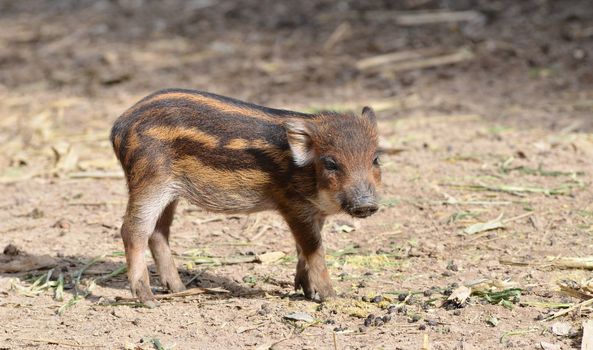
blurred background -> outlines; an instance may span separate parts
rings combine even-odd
[[[320,108],[356,109],[365,104],[374,105],[382,118],[397,118],[444,113],[476,113],[487,119],[527,127],[535,126],[553,129],[591,130],[593,123],[593,8],[589,0],[555,0],[497,1],[461,0],[337,1],[113,0],[71,1],[1,0],[0,5],[0,143],[13,155],[29,147],[39,146],[52,133],[67,135],[102,130],[100,137],[105,137],[110,123],[136,100],[158,88],[183,87],[209,91],[271,106],[312,110]],[[0,169],[19,161],[13,158],[0,160]]]
[[[593,5],[591,0],[352,0],[348,1],[206,0],[0,0],[0,248],[5,247],[0,262],[28,262],[21,272],[58,267],[67,277],[97,257],[106,257],[93,276],[100,276],[93,297],[80,302],[65,319],[54,315],[64,302],[52,299],[49,292],[35,294],[15,292],[14,274],[0,275],[0,293],[6,296],[0,310],[11,314],[5,334],[7,344],[21,349],[26,338],[66,338],[81,343],[136,343],[129,348],[138,349],[145,336],[161,336],[164,343],[194,349],[197,342],[239,349],[274,339],[289,348],[337,348],[335,340],[362,348],[379,348],[391,343],[417,350],[430,338],[436,349],[483,349],[504,347],[549,349],[540,340],[570,348],[581,341],[548,332],[549,324],[538,321],[593,294],[590,271],[593,227],[593,189]],[[234,293],[224,306],[204,297],[195,303],[167,303],[155,311],[129,308],[97,309],[95,297],[128,296],[119,230],[127,199],[125,180],[107,138],[113,121],[143,96],[169,86],[209,91],[264,105],[310,112],[326,108],[359,112],[364,105],[375,107],[382,142],[389,152],[384,156],[381,211],[365,222],[341,215],[328,220],[324,229],[330,272],[337,288],[358,310],[322,308],[295,298],[244,298],[244,290],[286,295],[292,292],[294,246],[283,220],[273,214],[215,216],[182,203],[173,226],[173,248],[184,279],[194,286],[225,287]],[[438,304],[463,282],[486,281],[488,291],[508,292],[505,306],[518,303],[517,290],[508,288],[521,286],[521,307],[506,308],[477,295],[467,308],[451,310]],[[360,298],[389,292],[404,302],[409,311],[393,314],[393,324],[367,329],[359,317],[386,312]],[[306,329],[309,335],[282,339],[296,328],[282,319],[287,312],[304,310],[325,322]],[[208,261],[281,251],[288,258],[275,264],[203,264]],[[582,294],[562,294],[558,281],[569,281]],[[572,318],[572,327],[580,330],[580,317]],[[261,321],[261,329],[252,328],[251,320]],[[416,291],[412,303],[405,291]],[[593,309],[577,307],[584,316]],[[445,291],[430,300],[435,290]]]

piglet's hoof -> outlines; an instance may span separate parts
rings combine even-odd
[[[153,309],[157,307],[158,305],[156,301],[154,300],[148,300],[141,303],[146,307],[150,309]]]
[[[306,298],[319,301],[324,301],[337,296],[332,286],[327,272],[324,274],[313,274],[308,271],[297,271],[297,274],[295,278],[295,290],[302,289]]]

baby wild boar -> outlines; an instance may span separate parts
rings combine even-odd
[[[363,219],[378,210],[376,188],[380,182],[381,172],[378,159],[376,118],[372,109],[365,106],[361,115],[328,112],[309,114],[268,108],[209,93],[190,90],[171,89],[157,92],[144,98],[118,118],[110,133],[115,153],[125,172],[129,193],[129,200],[121,231],[125,249],[131,292],[142,301],[151,304],[153,299],[144,254],[147,245],[151,250],[162,284],[174,293],[185,289],[174,263],[169,246],[170,227],[178,199],[182,197],[194,204],[209,211],[224,213],[250,213],[265,210],[277,210],[287,222],[295,239],[298,255],[295,289],[302,288],[308,298],[318,295],[322,300],[335,295],[326,266],[320,231],[327,216],[341,211]]]

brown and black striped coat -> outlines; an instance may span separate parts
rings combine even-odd
[[[184,288],[173,262],[168,245],[169,229],[177,199],[182,197],[209,211],[229,213],[247,213],[265,210],[278,210],[288,222],[296,241],[299,255],[295,288],[302,287],[309,298],[318,293],[322,299],[334,294],[326,269],[320,232],[325,216],[343,211],[358,217],[368,216],[377,210],[375,189],[381,180],[377,156],[376,118],[371,108],[365,108],[361,116],[328,112],[316,114],[307,114],[264,107],[209,93],[191,90],[169,89],[147,96],[123,114],[114,124],[111,135],[114,150],[126,174],[130,197],[122,231],[132,292],[145,302],[152,300],[143,252],[147,245],[151,248],[162,282],[175,292]]]

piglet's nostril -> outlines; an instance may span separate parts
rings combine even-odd
[[[352,208],[351,213],[353,216],[360,217],[362,218],[367,217],[373,214],[378,210],[378,206],[373,204],[368,204],[370,205],[365,205]]]

